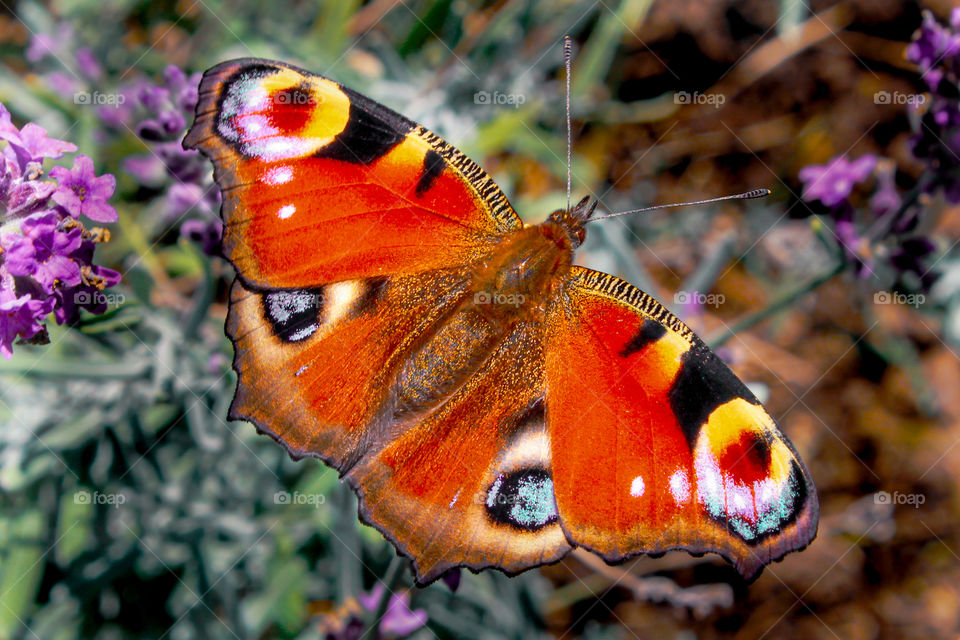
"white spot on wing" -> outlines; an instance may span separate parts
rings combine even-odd
[[[686,473],[683,469],[679,469],[671,475],[669,479],[670,490],[675,501],[678,505],[682,504],[688,501],[690,496],[690,484]]]
[[[263,181],[268,184],[275,185],[279,185],[284,184],[292,180],[293,174],[292,168],[288,166],[282,166],[270,169],[264,176]]]
[[[296,210],[296,206],[292,204],[288,204],[283,206],[279,209],[278,214],[281,219],[286,219],[293,215]]]
[[[644,493],[645,489],[645,485],[642,477],[638,475],[633,480],[631,484],[630,491],[630,495],[634,497],[641,497]]]

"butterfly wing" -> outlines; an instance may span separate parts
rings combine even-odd
[[[616,277],[574,266],[568,286],[549,316],[546,343],[546,412],[552,447],[553,482],[561,523],[569,539],[614,563],[636,554],[682,549],[695,553],[716,552],[731,560],[745,577],[752,577],[766,564],[807,545],[817,532],[818,503],[810,475],[794,448],[748,389],[686,326],[651,297]]]
[[[511,574],[562,558],[571,548],[558,523],[551,478],[549,437],[543,420],[542,323],[522,322],[501,335],[478,314],[475,306],[466,308],[411,361],[396,385],[400,396],[418,397],[434,385],[421,379],[435,369],[423,366],[439,353],[459,352],[479,354],[478,361],[465,369],[455,391],[442,403],[429,403],[428,411],[414,411],[409,420],[400,418],[395,427],[401,434],[360,464],[346,477],[360,490],[362,517],[382,531],[404,553],[413,559],[419,583],[428,582],[452,567],[463,566],[476,570],[492,566]]]
[[[389,418],[388,388],[406,354],[423,335],[458,303],[464,292],[464,282],[453,273],[421,276],[352,280],[301,290],[251,290],[238,279],[233,285],[226,329],[235,346],[234,368],[238,376],[237,391],[230,410],[230,418],[249,421],[284,445],[294,457],[316,456],[344,472],[374,446]]]
[[[234,343],[238,388],[229,417],[251,422],[284,445],[294,457],[317,456],[339,470],[361,496],[361,515],[414,561],[419,581],[428,582],[452,566],[497,566],[513,572],[558,559],[571,549],[557,522],[549,479],[549,448],[542,409],[542,326],[503,326],[471,303],[472,270],[504,235],[522,226],[503,194],[484,171],[440,138],[384,107],[329,80],[278,62],[242,60],[221,64],[204,74],[196,122],[184,143],[210,156],[223,197],[224,253],[239,270],[231,295],[226,331]]]
[[[429,582],[456,565],[479,569],[492,565],[511,573],[562,558],[571,548],[559,526],[552,492],[549,437],[543,422],[542,323],[504,326],[474,303],[459,273],[437,272],[387,279],[374,291],[352,292],[357,303],[330,314],[324,303],[342,283],[302,292],[259,292],[248,289],[238,280],[234,285],[226,330],[236,345],[237,391],[230,418],[248,420],[285,445],[294,457],[318,456],[341,471],[359,494],[361,518],[378,529],[414,562],[419,582]]]
[[[224,255],[234,264],[245,283],[257,287],[300,288],[376,276],[409,274],[474,263],[504,234],[522,225],[503,193],[479,166],[434,134],[389,109],[333,81],[283,63],[254,59],[243,59],[220,64],[206,72],[200,85],[196,121],[184,141],[184,147],[198,149],[214,162],[216,181],[223,193]]]

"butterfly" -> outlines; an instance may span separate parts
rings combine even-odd
[[[794,448],[753,394],[689,328],[655,299],[618,277],[572,264],[598,203],[587,198],[536,225],[524,224],[494,180],[467,156],[425,128],[337,82],[284,63],[242,58],[220,64],[203,74],[194,123],[183,144],[208,156],[223,197],[223,253],[236,268],[225,328],[235,347],[236,394],[228,417],[249,422],[282,444],[293,458],[316,457],[337,470],[358,494],[360,519],[378,530],[412,561],[418,583],[428,583],[454,567],[497,568],[509,574],[559,560],[579,546],[610,562],[677,549],[721,554],[749,579],[765,565],[807,545],[817,532],[818,502],[810,474]]]

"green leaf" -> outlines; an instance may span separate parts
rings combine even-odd
[[[269,563],[267,572],[268,580],[262,591],[256,595],[246,599],[243,610],[243,617],[248,628],[253,631],[252,635],[259,636],[270,626],[276,624],[289,633],[301,630],[306,618],[308,571],[305,561],[297,555],[273,558]]]
[[[3,605],[0,609],[0,638],[9,638],[25,624],[35,606],[34,601],[44,566],[43,560],[44,552],[41,541],[43,537],[44,521],[42,514],[35,509],[20,515],[15,521],[12,528],[13,540],[0,566],[0,601]]]
[[[407,37],[396,49],[403,58],[420,50],[430,37],[439,37],[445,23],[450,13],[452,0],[435,0],[423,15],[417,17],[414,25]]]
[[[58,564],[65,566],[74,559],[86,548],[90,533],[90,524],[93,513],[93,504],[76,499],[76,492],[70,491],[62,497],[60,503],[60,514],[58,518],[58,530],[57,534],[58,542],[55,549],[55,557]]]

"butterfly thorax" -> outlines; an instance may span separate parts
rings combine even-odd
[[[545,309],[545,302],[552,297],[552,289],[560,283],[571,268],[573,248],[569,235],[563,227],[555,223],[547,222],[539,225],[528,225],[506,237],[488,257],[475,269],[472,287],[474,303],[482,306],[490,305],[491,315],[504,324],[541,317]]]

